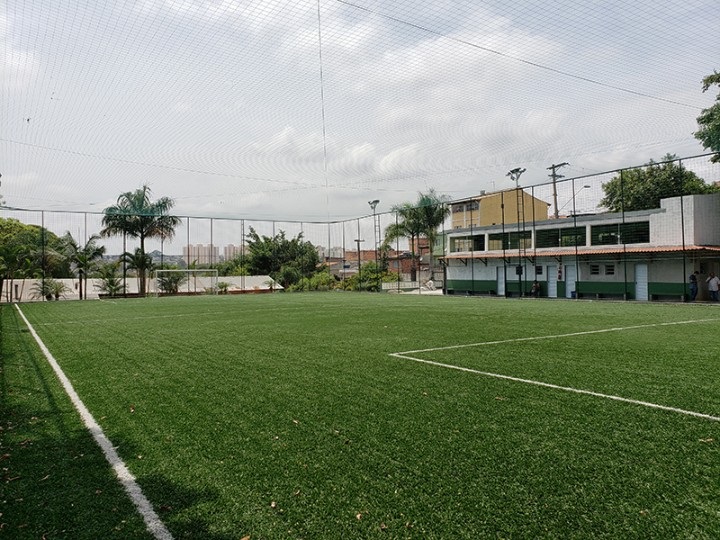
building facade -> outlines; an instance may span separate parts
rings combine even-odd
[[[720,273],[720,193],[704,195],[694,195],[663,199],[660,208],[633,212],[575,215],[557,219],[549,219],[546,212],[542,219],[489,224],[479,215],[477,226],[457,227],[446,235],[443,259],[446,270],[446,292],[450,294],[484,294],[504,296],[530,295],[535,281],[539,286],[539,296],[576,298],[619,298],[640,300],[685,299],[687,294],[687,277],[695,271],[699,271],[700,301],[708,297],[705,280],[710,272]]]

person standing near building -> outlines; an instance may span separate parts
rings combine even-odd
[[[531,295],[536,298],[539,297],[540,291],[540,286],[539,281],[535,280],[532,285],[531,290]]]
[[[706,281],[710,295],[712,301],[718,301],[718,292],[720,289],[720,279],[712,272],[710,272],[708,277]]]
[[[696,299],[698,291],[698,285],[697,276],[700,272],[696,270],[691,274],[688,279],[689,283],[690,297],[690,302],[694,302]]]

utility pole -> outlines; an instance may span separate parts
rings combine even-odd
[[[569,165],[570,164],[565,162],[558,164],[554,164],[546,169],[552,171],[549,176],[552,178],[553,192],[554,214],[554,218],[557,219],[559,218],[559,213],[557,199],[557,193],[556,184],[557,180],[564,177],[564,175],[561,175],[556,172],[561,167]]]

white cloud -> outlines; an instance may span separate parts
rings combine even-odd
[[[697,52],[697,47],[713,48],[702,27],[714,28],[718,16],[709,11],[700,19],[690,13],[672,26],[698,28],[692,39],[667,39],[663,18],[649,13],[642,27],[618,23],[621,4],[603,5],[618,27],[604,24],[603,14],[586,2],[563,8],[556,3],[427,1],[370,3],[374,14],[335,2],[321,2],[323,88],[320,84],[317,3],[280,0],[143,0],[124,10],[102,3],[78,4],[52,18],[43,9],[21,10],[19,0],[11,0],[0,19],[0,70],[8,96],[5,109],[10,119],[26,117],[28,103],[43,112],[27,126],[20,122],[3,134],[14,141],[3,163],[3,193],[10,203],[31,205],[44,200],[75,201],[73,208],[99,209],[113,203],[118,194],[150,181],[156,194],[176,197],[181,212],[290,218],[356,215],[378,192],[387,206],[410,199],[427,186],[460,197],[503,182],[507,167],[526,166],[528,182],[547,181],[547,165],[567,160],[580,170],[604,170],[646,161],[669,152],[701,152],[692,135],[698,110],[615,90],[607,85],[631,89],[682,103],[711,104],[715,96],[700,94],[700,73],[713,71]],[[670,18],[684,10],[680,2],[668,3],[663,13]],[[57,90],[64,100],[48,108],[48,93]]]

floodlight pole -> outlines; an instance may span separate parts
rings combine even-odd
[[[361,262],[361,255],[360,244],[365,241],[364,240],[359,238],[354,240],[355,243],[356,241],[357,246],[358,268],[358,290],[361,291],[362,289]]]
[[[573,179],[571,184],[572,190],[572,212],[574,235],[573,233],[575,248],[575,299],[580,299],[580,294],[578,290],[578,284],[580,281],[580,273],[578,251],[577,213],[576,206],[576,195],[583,189],[587,189],[591,187],[590,185],[584,185],[576,190],[575,185],[575,179]]]
[[[521,298],[523,296],[522,281],[522,258],[521,233],[520,210],[519,200],[521,196],[519,185],[519,178],[527,169],[518,167],[511,170],[505,175],[510,177],[511,181],[514,181],[516,185],[516,206],[518,235],[518,264],[516,268],[516,273],[518,277],[518,281],[519,289],[518,293]]]
[[[378,240],[377,235],[378,227],[376,210],[377,206],[380,202],[379,198],[371,201],[367,201],[373,213],[373,225],[374,233],[373,231],[374,241],[374,250],[376,269],[376,276],[378,291],[380,290],[380,285],[379,281],[380,279],[378,263]]]

